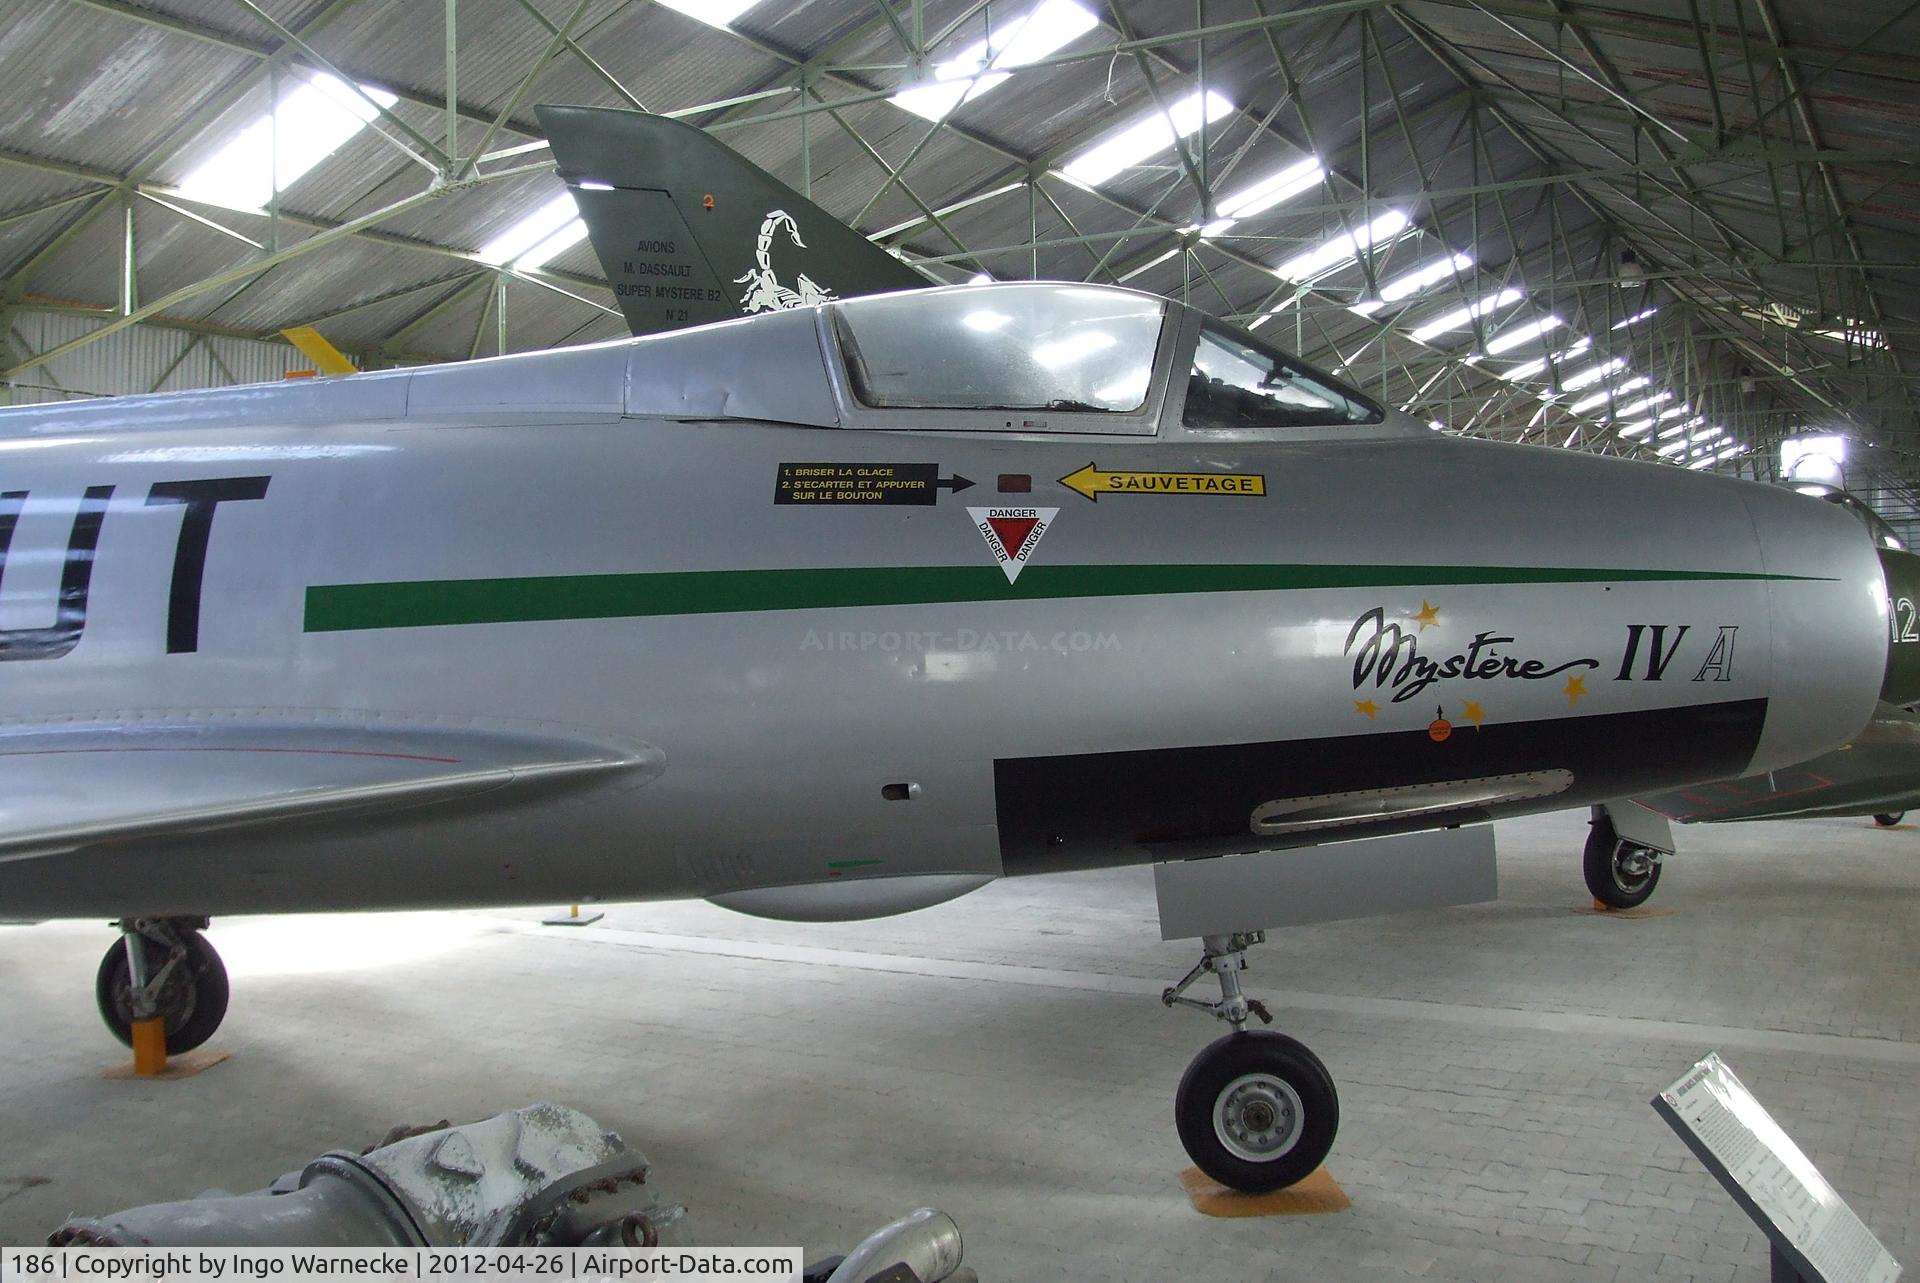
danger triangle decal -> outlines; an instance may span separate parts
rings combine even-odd
[[[1010,583],[1014,582],[1056,516],[1059,508],[970,507],[967,511]]]

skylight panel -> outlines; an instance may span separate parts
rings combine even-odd
[[[1636,390],[1652,382],[1648,376],[1637,376],[1621,384],[1606,388],[1572,404],[1569,408],[1572,413],[1582,413],[1595,408],[1619,396]]]
[[[1649,410],[1654,406],[1669,400],[1675,395],[1669,389],[1638,400],[1629,405],[1620,408],[1617,413],[1623,418]],[[1651,423],[1654,419],[1650,418],[1647,422]]]
[[[1339,233],[1319,245],[1288,260],[1272,270],[1277,277],[1288,282],[1304,283],[1340,267],[1395,240],[1409,232],[1410,219],[1404,211],[1391,210],[1378,216],[1358,231]]]
[[[1533,377],[1545,371],[1549,363],[1549,358],[1541,357],[1499,375],[1505,380],[1514,381]],[[1584,337],[1565,349],[1552,355],[1551,359],[1555,364],[1560,364],[1587,351],[1591,346],[1591,337]]]
[[[1258,214],[1318,186],[1325,178],[1325,170],[1317,157],[1309,157],[1232,194],[1216,203],[1216,218],[1201,229],[1203,238],[1217,235],[1238,221]]]
[[[1600,364],[1589,367],[1562,380],[1561,387],[1563,391],[1570,392],[1577,391],[1605,377],[1610,373],[1624,367],[1626,363],[1623,358],[1612,358]]]
[[[1166,113],[1155,112],[1075,157],[1064,166],[1061,174],[1087,187],[1102,183],[1129,167],[1174,146],[1176,142],[1201,128],[1203,107],[1208,124],[1232,113],[1236,107],[1216,91],[1190,94],[1172,105]]]
[[[757,4],[760,0],[657,0],[660,4],[712,26],[723,29],[743,13]]]
[[[1567,323],[1557,315],[1549,315],[1538,320],[1518,325],[1510,325],[1489,341],[1484,349],[1487,356],[1496,356],[1538,339]]]
[[[1507,288],[1488,298],[1483,298],[1414,329],[1410,336],[1417,341],[1426,342],[1442,334],[1469,326],[1473,320],[1486,313],[1519,301],[1524,292],[1516,288]]]
[[[1353,310],[1363,315],[1371,315],[1389,304],[1417,293],[1436,283],[1459,275],[1471,269],[1475,263],[1471,255],[1456,253],[1408,272],[1387,283],[1381,288],[1378,298],[1358,304]]]
[[[478,251],[477,258],[494,265],[507,265],[522,269],[540,267],[586,237],[587,229],[577,215],[577,209],[571,194],[565,193],[514,224],[491,240]]]
[[[934,65],[932,82],[904,90],[890,98],[893,103],[928,120],[940,121],[965,102],[973,102],[1011,77],[1011,69],[1039,61],[1100,24],[1097,18],[1074,0],[1045,0],[1024,16],[995,27],[990,36],[968,46],[953,58]]]
[[[365,84],[356,89],[329,73],[304,72],[301,82],[280,97],[277,110],[263,114],[183,178],[175,190],[186,199],[242,211],[258,212],[274,197],[276,177],[282,191],[345,144],[379,114],[368,98],[388,109],[397,101],[396,95]]]

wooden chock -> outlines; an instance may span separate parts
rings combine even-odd
[[[154,1076],[163,1073],[167,1066],[166,1033],[164,1018],[157,1018],[133,1021],[131,1027],[134,1073],[144,1076]]]

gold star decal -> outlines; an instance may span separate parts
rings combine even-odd
[[[1370,719],[1375,719],[1378,711],[1378,707],[1371,699],[1355,701],[1356,711]]]
[[[1463,701],[1463,719],[1472,724],[1477,730],[1486,716],[1483,708],[1475,701]]]
[[[1420,631],[1424,632],[1429,626],[1437,626],[1439,622],[1439,611],[1437,607],[1423,599],[1422,609],[1417,613],[1410,616],[1411,620],[1419,624]]]
[[[1588,693],[1584,684],[1584,678],[1578,675],[1571,676],[1562,692],[1569,698],[1570,706],[1576,705],[1579,698]]]

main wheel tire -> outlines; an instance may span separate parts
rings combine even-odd
[[[1583,871],[1588,888],[1595,899],[1612,908],[1621,909],[1637,907],[1650,897],[1659,881],[1661,865],[1650,850],[1619,839],[1610,824],[1594,823],[1584,850]]]
[[[1324,1064],[1303,1044],[1278,1032],[1254,1031],[1229,1034],[1207,1047],[1190,1063],[1176,1091],[1176,1124],[1184,1148],[1200,1170],[1223,1185],[1246,1192],[1265,1192],[1295,1184],[1318,1168],[1330,1151],[1338,1128],[1339,1110],[1336,1088]]]
[[[1875,814],[1873,818],[1878,826],[1889,828],[1899,824],[1904,818],[1905,812],[1900,812]]]
[[[181,936],[187,955],[162,988],[159,1005],[166,1031],[166,1049],[169,1055],[177,1055],[203,1045],[223,1022],[230,994],[227,972],[216,951],[198,931],[182,931]],[[110,1032],[125,1045],[131,1046],[133,1013],[132,980],[123,937],[104,955],[96,977],[96,998],[101,1015]],[[167,962],[170,950],[159,942],[140,935],[149,975],[156,974]]]

